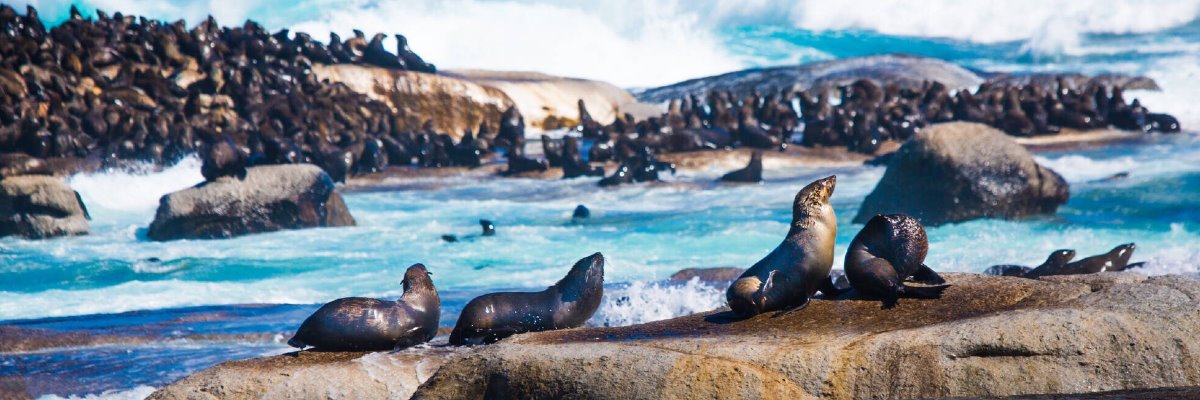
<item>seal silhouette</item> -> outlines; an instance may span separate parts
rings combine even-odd
[[[754,183],[762,181],[762,152],[756,149],[752,154],[749,162],[747,166],[741,169],[730,172],[722,176],[719,180],[727,182],[745,182]]]
[[[501,292],[482,295],[470,301],[463,310],[450,336],[449,343],[456,346],[486,344],[491,343],[515,334],[578,327],[591,317],[598,308],[603,294],[604,258],[601,253],[595,253],[576,262],[566,276],[554,285],[540,292]]]
[[[837,228],[836,216],[828,200],[836,187],[836,176],[830,176],[811,183],[798,192],[793,201],[793,216],[790,229],[783,241],[772,252],[745,271],[727,290],[726,295],[729,306],[740,318],[748,318],[764,312],[782,310],[797,310],[807,305],[811,297],[819,290],[829,295],[838,293],[830,278],[834,254],[834,244]]]
[[[1111,250],[1103,254],[1092,256],[1073,262],[1057,265],[1043,265],[1025,274],[1027,278],[1035,279],[1044,276],[1086,274],[1108,271],[1123,271],[1128,267],[1129,261],[1136,247],[1135,243],[1127,243],[1115,247]]]
[[[287,343],[291,346],[303,349],[310,346],[321,350],[342,351],[381,351],[406,348],[431,340],[436,334],[440,317],[440,300],[424,264],[411,265],[406,271],[402,283],[404,292],[396,302],[367,298],[354,297],[338,299],[324,305],[302,323],[294,336]]]
[[[845,259],[845,272],[852,288],[864,295],[881,299],[883,309],[889,309],[896,305],[900,297],[931,299],[940,298],[942,293],[950,285],[942,285],[945,280],[923,263],[928,251],[927,237],[923,226],[915,218],[900,214],[873,216],[855,237],[848,248]],[[940,286],[911,286],[903,283],[910,278],[917,282],[935,284]]]

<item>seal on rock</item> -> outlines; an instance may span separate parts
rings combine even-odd
[[[769,311],[796,309],[804,307],[818,290],[828,295],[837,293],[830,278],[834,254],[834,244],[837,228],[836,216],[829,200],[836,184],[836,176],[830,176],[811,183],[798,192],[794,199],[791,227],[783,241],[772,252],[749,268],[731,284],[726,293],[727,301],[733,312],[742,318],[747,318]]]
[[[852,288],[864,295],[881,299],[883,309],[893,308],[901,297],[931,299],[941,298],[942,292],[950,285],[942,285],[945,281],[935,272],[923,263],[928,251],[927,237],[924,228],[916,219],[903,214],[875,215],[852,240],[845,258],[845,272]],[[903,283],[910,278],[916,282],[934,284],[939,286],[911,286]]]
[[[440,299],[424,265],[419,263],[408,267],[402,281],[403,293],[397,301],[390,301],[355,297],[338,299],[324,305],[304,321],[293,337],[287,343],[291,346],[303,349],[310,346],[321,350],[342,351],[374,351],[399,350],[429,341],[436,335],[440,316]]]
[[[730,172],[720,178],[721,181],[730,182],[747,182],[754,183],[762,181],[762,152],[756,149],[752,154],[749,162],[747,166],[741,169]]]
[[[217,141],[209,146],[204,153],[201,172],[207,183],[211,182],[221,177],[226,176],[236,177],[240,180],[244,180],[247,173],[246,169],[248,162],[247,156],[229,138]]]
[[[1078,261],[1056,265],[1044,265],[1025,274],[1027,278],[1035,279],[1043,276],[1087,274],[1108,271],[1121,271],[1125,270],[1136,246],[1133,242],[1117,246],[1108,252],[1103,254],[1087,257]]]
[[[604,258],[601,253],[595,253],[578,261],[564,278],[552,286],[540,292],[504,292],[487,294],[473,299],[465,306],[449,338],[449,343],[456,346],[488,344],[518,333],[563,329],[581,326],[598,309],[603,293]]]
[[[1062,268],[1075,257],[1076,253],[1073,249],[1060,249],[1051,253],[1044,263],[1035,268],[1019,265],[994,265],[985,270],[985,274],[1001,276],[1007,276],[1024,277],[1031,271],[1038,269],[1048,270]]]

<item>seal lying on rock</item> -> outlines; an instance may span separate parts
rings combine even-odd
[[[804,307],[818,290],[828,294],[837,294],[830,277],[837,226],[836,216],[829,200],[836,184],[836,176],[830,176],[811,183],[798,192],[794,200],[791,228],[783,241],[772,252],[745,271],[727,290],[726,295],[729,306],[739,317],[748,318],[764,312],[780,310],[794,310]]]
[[[463,310],[450,336],[449,343],[453,345],[472,345],[492,343],[514,334],[579,327],[593,315],[599,306],[603,293],[604,258],[601,253],[596,253],[578,261],[564,278],[552,286],[540,292],[506,292],[486,294],[470,301]]]
[[[1051,269],[1060,268],[1072,260],[1077,253],[1071,249],[1061,249],[1052,252],[1043,264],[1039,265],[1036,269]],[[1023,277],[1035,268],[1019,265],[994,265],[985,270],[985,274],[1001,276],[1010,276]]]
[[[402,283],[404,292],[396,302],[356,297],[338,299],[324,305],[302,323],[294,337],[288,340],[288,345],[302,349],[311,346],[321,350],[342,351],[374,351],[399,350],[429,341],[436,335],[440,314],[440,299],[424,265],[419,263],[411,266],[406,270]]]
[[[1129,261],[1136,247],[1135,243],[1126,243],[1118,246],[1106,253],[1085,258],[1078,261],[1062,264],[1043,265],[1025,274],[1026,278],[1036,279],[1042,276],[1088,274],[1109,271],[1123,271],[1128,267]]]
[[[865,295],[882,299],[884,309],[893,308],[900,297],[932,299],[941,297],[942,293],[949,285],[942,285],[945,281],[935,272],[923,263],[928,251],[927,237],[923,226],[915,219],[906,215],[895,214],[891,215],[877,215],[870,220],[851,242],[845,258],[845,272],[852,288]],[[910,286],[903,283],[911,277],[914,282],[936,284],[940,286]]]

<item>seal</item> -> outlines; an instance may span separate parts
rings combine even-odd
[[[246,176],[247,156],[228,138],[217,141],[209,146],[204,153],[201,172],[207,183],[224,176],[231,176],[243,180]]]
[[[897,304],[900,297],[932,299],[941,298],[942,292],[950,285],[942,285],[945,281],[935,272],[923,263],[928,251],[927,237],[923,227],[915,218],[900,214],[874,216],[855,237],[850,244],[845,259],[845,273],[852,288],[864,295],[881,299],[883,309],[890,309]],[[939,286],[912,286],[903,284],[909,278],[916,282],[934,284]]]
[[[830,176],[811,183],[798,192],[794,199],[791,227],[783,241],[770,253],[741,274],[728,288],[726,294],[728,304],[735,314],[742,318],[748,318],[764,312],[780,310],[797,310],[807,305],[811,297],[819,290],[829,296],[838,293],[830,277],[834,254],[834,244],[837,228],[836,216],[829,200],[836,184],[836,176]]]
[[[291,346],[303,349],[310,346],[321,350],[342,351],[374,351],[399,350],[429,341],[436,335],[440,316],[440,299],[425,266],[419,263],[408,267],[402,281],[403,293],[397,301],[390,301],[355,297],[338,299],[324,305],[302,323],[294,336],[287,343]]]
[[[754,183],[762,181],[762,152],[756,149],[752,154],[749,162],[747,166],[741,169],[727,173],[720,178],[721,181],[730,182],[747,182]]]
[[[1109,271],[1123,271],[1128,267],[1129,261],[1136,247],[1135,243],[1127,243],[1115,247],[1108,252],[1103,254],[1087,257],[1077,261],[1059,265],[1044,265],[1024,275],[1028,278],[1035,279],[1043,276],[1087,274]]]
[[[488,344],[518,333],[563,329],[581,326],[598,309],[603,293],[604,258],[601,253],[595,253],[576,262],[567,275],[554,285],[540,292],[504,292],[482,295],[470,301],[462,311],[450,336],[449,343],[455,346]]]
[[[572,214],[572,220],[581,220],[586,219],[590,217],[590,211],[584,204],[579,204],[574,210]]]
[[[478,221],[482,229],[481,236],[494,236],[496,232],[495,231],[495,226],[491,220],[482,219]]]
[[[1035,268],[1019,265],[994,265],[985,270],[985,274],[1001,276],[1007,276],[1024,277],[1031,271],[1037,269],[1049,270],[1063,267],[1075,257],[1076,253],[1073,249],[1062,249],[1052,252],[1046,260],[1042,264]]]

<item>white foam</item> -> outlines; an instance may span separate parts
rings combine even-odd
[[[621,289],[607,291],[599,310],[587,323],[592,326],[623,326],[637,324],[683,316],[715,309],[724,305],[723,289],[701,283],[697,277],[681,285],[653,282],[636,281]]]
[[[147,398],[157,389],[153,387],[144,385],[140,385],[131,389],[121,390],[112,390],[94,394],[89,394],[80,396],[74,395],[64,397],[51,394],[39,397],[39,400],[139,400]]]
[[[165,280],[149,282],[133,281],[103,288],[80,290],[51,290],[35,293],[0,292],[0,297],[6,300],[0,303],[0,320],[81,315],[103,313],[116,313],[128,311],[203,305],[272,303],[313,303],[327,299],[328,295],[315,290],[297,287],[271,280],[266,280],[249,283],[225,282],[201,282]]]
[[[78,192],[91,212],[108,210],[120,212],[154,210],[157,206],[161,197],[165,194],[187,188],[203,181],[200,171],[201,163],[197,157],[187,157],[177,164],[157,172],[133,172],[112,170],[89,174],[76,174],[69,179],[70,186]]]

